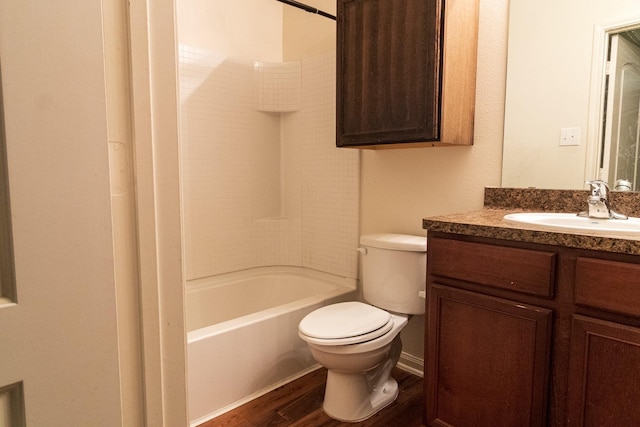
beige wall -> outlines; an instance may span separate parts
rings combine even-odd
[[[291,6],[286,6],[283,10],[283,31],[284,35],[283,42],[284,60],[294,60],[311,57],[329,52],[335,52],[336,46],[336,25],[335,21],[325,17],[319,16]],[[308,0],[303,3],[335,16],[336,12],[336,0]]]
[[[282,61],[282,4],[273,0],[215,0],[178,0],[177,5],[177,26],[179,30],[178,43],[212,52],[222,57],[232,57],[237,60],[242,59],[265,61]],[[262,19],[253,19],[258,16]]]

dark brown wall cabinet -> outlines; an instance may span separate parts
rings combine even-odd
[[[439,233],[428,233],[427,306],[425,348],[425,424],[429,426],[465,427],[526,426],[585,426],[612,427],[640,425],[640,308],[640,257],[634,256]]]
[[[359,0],[338,0],[337,7],[337,147],[380,148],[396,148],[408,146],[457,145],[471,145],[473,141],[478,16],[479,0]]]

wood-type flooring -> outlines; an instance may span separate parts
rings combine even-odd
[[[271,426],[322,427],[348,426],[385,427],[422,427],[423,397],[422,378],[397,368],[393,372],[393,376],[398,382],[400,391],[397,400],[367,420],[357,423],[345,423],[330,418],[323,412],[322,407],[326,377],[326,370],[322,368],[305,375],[235,409],[200,425],[199,427],[267,427]]]

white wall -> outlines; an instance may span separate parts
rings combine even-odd
[[[502,185],[506,187],[526,187],[583,189],[585,177],[585,169],[588,161],[595,163],[595,153],[588,155],[587,148],[595,151],[599,135],[596,130],[592,136],[593,148],[586,145],[590,125],[597,129],[598,123],[589,123],[590,96],[599,96],[591,93],[593,74],[592,62],[594,43],[594,25],[607,26],[629,20],[632,16],[640,20],[640,9],[637,0],[586,1],[580,0],[530,2],[526,0],[512,0],[510,10],[512,26],[509,31],[509,63],[506,101],[504,163]],[[581,127],[581,146],[558,146],[561,127]],[[598,121],[598,117],[593,117],[592,121]]]

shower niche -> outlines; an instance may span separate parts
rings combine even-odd
[[[252,211],[255,220],[282,221],[291,220],[300,216],[292,204],[287,202],[291,196],[291,192],[286,190],[287,177],[290,173],[288,169],[290,162],[286,155],[287,150],[286,141],[287,123],[290,119],[290,114],[301,110],[301,65],[300,61],[288,62],[271,62],[255,61],[254,66],[254,88],[256,107],[258,111],[264,113],[266,120],[273,120],[273,130],[268,134],[263,134],[264,138],[272,140],[260,148],[261,154],[255,158],[260,162],[254,166],[261,170],[261,179],[256,182],[261,188],[256,191],[257,196]]]

